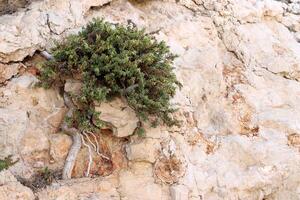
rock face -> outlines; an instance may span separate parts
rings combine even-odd
[[[11,78],[17,74],[18,74],[18,72],[20,68],[20,64],[14,64],[10,65],[0,64],[0,84],[3,84],[4,83]]]
[[[113,132],[113,134],[117,137],[125,137],[133,134],[135,130],[137,127],[138,119],[133,109],[128,106],[125,102],[118,98],[110,102],[105,102],[100,105],[95,108],[96,111],[101,113],[100,118],[103,121],[107,123],[108,128],[110,128]]]
[[[102,111],[102,119],[110,123],[112,131],[106,130],[95,135],[103,154],[112,159],[108,162],[102,159],[94,152],[93,157],[92,175],[104,177],[94,178],[81,178],[86,170],[88,158],[86,148],[81,148],[72,177],[80,178],[69,181],[60,181],[34,194],[39,199],[135,199],[210,200],[227,199],[264,200],[283,199],[296,200],[300,199],[300,128],[299,124],[300,114],[300,17],[299,0],[286,1],[264,0],[192,0],[138,1],[116,0],[84,1],[70,0],[64,1],[51,0],[31,2],[26,11],[21,10],[11,15],[0,15],[0,159],[10,155],[21,160],[4,172],[13,179],[12,174],[27,178],[44,167],[57,170],[61,170],[71,142],[70,137],[59,132],[59,127],[66,110],[62,99],[58,92],[33,87],[36,81],[35,74],[27,65],[27,58],[40,50],[51,48],[54,39],[60,39],[67,35],[76,31],[94,17],[102,17],[111,22],[126,24],[128,19],[160,40],[165,40],[173,52],[179,55],[174,64],[176,74],[183,87],[171,102],[179,108],[175,116],[182,121],[181,126],[169,128],[162,126],[155,128],[147,127],[145,138],[139,138],[132,134],[138,123],[134,113],[125,103],[120,100],[98,106],[98,111]],[[14,180],[8,185],[8,181],[0,184],[0,199],[14,199],[13,194],[17,194],[22,199],[35,199],[32,192]],[[81,85],[70,81],[65,87],[69,92],[79,89]],[[8,190],[15,192],[9,195]]]
[[[141,161],[153,163],[155,162],[159,151],[160,151],[160,145],[159,140],[155,139],[147,138],[138,141],[134,141],[130,143],[126,146],[126,150],[127,158],[132,161]]]
[[[87,199],[115,200],[120,199],[119,194],[116,189],[116,180],[110,177],[103,179],[95,178],[97,179],[88,179],[86,178],[78,179],[75,181],[72,180],[63,182],[58,182],[54,184],[50,189],[50,187],[44,190],[37,193],[36,195],[40,200],[59,199],[65,200],[74,199]]]
[[[3,200],[13,200],[11,199],[18,200],[33,200],[36,198],[35,197],[32,191],[28,188],[20,184],[15,178],[9,171],[5,170],[5,171],[0,172],[0,199]]]
[[[0,0],[0,15],[6,14],[10,14],[17,11],[19,8],[23,8],[27,6],[32,0]]]
[[[49,163],[49,147],[49,134],[56,132],[64,116],[64,102],[57,92],[52,90],[44,90],[40,88],[35,88],[34,85],[37,80],[34,76],[29,73],[26,73],[21,76],[14,78],[8,82],[6,86],[0,88],[0,135],[1,139],[0,146],[1,151],[0,156],[2,158],[11,155],[20,160],[16,165],[12,167],[16,174],[26,177],[30,176],[34,170],[47,166]]]

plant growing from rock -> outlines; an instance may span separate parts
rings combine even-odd
[[[14,161],[13,160],[11,155],[8,156],[3,159],[4,160],[0,159],[0,171],[5,170],[3,169],[7,169],[11,166],[18,162],[18,160]]]
[[[150,121],[153,126],[160,124],[164,124],[168,126],[178,125],[178,121],[171,116],[175,109],[171,107],[170,100],[175,94],[176,89],[181,86],[172,70],[172,65],[176,56],[170,52],[169,47],[163,42],[158,42],[153,36],[146,34],[144,30],[139,30],[133,25],[123,26],[109,23],[99,19],[95,19],[77,34],[71,35],[60,42],[52,49],[51,55],[44,52],[44,54],[49,60],[42,65],[41,71],[39,77],[41,86],[46,88],[53,87],[61,88],[64,96],[65,103],[69,109],[66,115],[66,119],[62,125],[62,130],[73,136],[73,144],[68,155],[63,172],[63,178],[70,178],[74,163],[81,146],[81,142],[90,149],[86,143],[84,137],[90,142],[89,136],[101,129],[103,123],[100,119],[101,113],[95,112],[95,104],[111,100],[116,97],[119,97],[126,101],[131,108],[135,111],[140,122],[136,132],[139,133],[143,132],[143,122]],[[79,94],[70,94],[63,90],[65,84],[68,79],[79,80],[82,84]],[[108,158],[98,152],[98,154],[102,156],[107,160]],[[94,147],[98,144],[92,144]]]
[[[61,179],[61,172],[59,171],[53,171],[51,170],[47,167],[44,168],[40,170],[34,175],[29,179],[26,179],[19,176],[17,176],[17,180],[25,186],[30,188],[31,189],[35,192],[36,192],[40,189],[44,188],[49,185],[54,181]]]

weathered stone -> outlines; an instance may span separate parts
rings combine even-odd
[[[286,1],[262,0],[211,0],[129,1],[125,0],[103,1],[64,1],[51,0],[33,2],[26,11],[0,17],[0,62],[5,63],[19,61],[35,52],[53,46],[52,39],[60,39],[71,33],[75,33],[85,24],[94,17],[103,17],[110,22],[126,24],[131,21],[139,27],[143,27],[159,40],[165,40],[173,52],[179,55],[174,62],[175,72],[183,87],[170,102],[180,109],[173,115],[182,121],[179,127],[163,127],[151,128],[147,126],[145,138],[130,137],[126,138],[118,138],[109,133],[96,134],[97,140],[101,145],[101,153],[111,157],[110,161],[103,160],[93,150],[92,176],[105,176],[112,173],[113,179],[77,179],[53,185],[39,192],[40,199],[156,199],[187,199],[191,200],[240,199],[254,200],[261,199],[299,199],[300,161],[299,149],[300,87],[300,45],[298,5],[300,0]],[[51,135],[57,131],[64,112],[64,102],[55,90],[34,89],[35,77],[27,73],[17,78],[12,78],[17,71],[5,68],[5,79],[10,79],[0,90],[0,156],[12,154],[17,158],[24,155],[20,161],[9,169],[14,173],[24,176],[23,171],[34,171],[34,166],[43,166],[48,162],[52,168],[61,168],[68,148],[57,148],[68,146],[70,141],[66,137],[58,139]],[[138,124],[136,117],[125,102],[113,102],[112,106],[108,102],[96,107],[104,108],[101,116],[105,118],[116,136],[130,136]],[[88,165],[87,148],[81,148],[72,177],[82,177]],[[65,89],[70,91],[79,85],[68,84]],[[29,141],[42,144],[35,148]],[[107,185],[108,190],[98,188]],[[48,137],[51,145],[46,145]],[[35,129],[37,136],[32,135]],[[28,133],[31,128],[32,134]]]
[[[20,61],[29,55],[32,56],[36,50],[40,50],[46,46],[49,47],[54,42],[48,41],[54,38],[58,38],[57,35],[63,35],[71,28],[75,29],[78,28],[86,23],[84,17],[90,8],[100,6],[111,1],[112,0],[90,0],[82,2],[72,1],[63,1],[52,0],[48,1],[38,1],[29,5],[25,16],[23,16],[24,11],[15,13],[14,16],[10,15],[1,16],[0,23],[0,61],[6,63],[10,61]],[[21,2],[26,2],[22,0],[18,0]]]
[[[101,133],[94,133],[94,135],[88,134],[90,140],[94,145],[98,144],[94,141],[97,141],[99,146],[98,152],[104,156],[105,156],[109,159],[102,158],[95,150],[93,146],[91,146],[92,150],[92,155],[93,161],[91,165],[90,176],[106,176],[119,171],[123,168],[127,166],[127,161],[126,157],[124,153],[124,146],[125,140],[121,138],[118,138],[112,135],[111,131],[103,130],[102,129]],[[86,147],[82,147],[78,155],[73,171],[72,176],[75,177],[81,177],[85,176],[89,161],[88,150]],[[85,136],[85,141],[90,144]]]
[[[127,158],[132,161],[144,161],[154,163],[159,154],[160,148],[160,141],[156,139],[153,139],[148,138],[140,140],[134,141],[126,145],[126,150]]]
[[[107,123],[108,127],[112,129],[113,133],[116,137],[125,137],[133,134],[137,126],[138,120],[135,113],[133,109],[131,108],[124,102],[120,99],[118,98],[110,102],[105,102],[100,104],[100,106],[96,106],[96,111],[101,113],[100,115],[100,119],[105,122]]]
[[[154,169],[154,173],[158,180],[163,182],[164,183],[172,184],[178,182],[180,178],[181,178],[184,176],[186,168],[186,166],[183,160],[175,156],[172,156],[168,158],[164,157],[159,158],[155,164]]]
[[[45,166],[50,162],[48,134],[57,130],[60,123],[57,121],[62,119],[62,115],[58,114],[64,111],[63,107],[64,103],[56,91],[50,90],[47,91],[43,89],[34,87],[34,85],[37,80],[35,77],[29,74],[25,74],[19,77],[14,78],[4,87],[0,89],[0,93],[4,94],[0,98],[1,105],[0,112],[0,137],[2,138],[0,141],[0,156],[3,157],[11,155],[21,159],[13,168],[14,173],[18,175],[27,177],[34,172],[33,168],[40,168]]]
[[[120,187],[119,189],[120,195],[126,199],[135,200],[141,199],[141,198],[145,200],[153,200],[162,199],[163,197],[163,190],[160,185],[154,183],[154,180],[152,176],[152,168],[150,163],[145,163],[141,162],[134,165],[130,171],[122,171],[120,175]]]
[[[67,155],[72,143],[71,137],[62,133],[57,133],[59,134],[53,134],[51,135],[49,140],[50,142],[50,153],[52,165],[53,164],[60,166],[57,168],[62,168],[65,162],[65,157],[66,159]]]
[[[300,31],[296,33],[295,32],[295,37],[296,41],[300,43]]]
[[[25,132],[25,133],[20,142],[20,146],[19,148],[21,153],[21,157],[29,163],[34,167],[40,168],[45,166],[48,162],[49,158],[48,149],[49,151],[49,141],[45,132],[41,129],[30,127]]]
[[[37,79],[35,76],[28,74],[26,74],[24,75],[12,80],[12,83],[15,84],[16,87],[22,89],[32,89],[30,88],[34,87],[35,83],[37,83],[38,80]]]
[[[292,3],[288,5],[288,9],[291,13],[296,14],[298,14],[299,16],[300,12],[300,3],[298,2],[294,2],[296,3]]]
[[[67,80],[64,86],[64,91],[68,93],[76,95],[80,94],[80,91],[82,87],[82,82],[78,80],[69,80],[71,79]]]
[[[182,185],[173,185],[175,186],[171,186],[170,189],[171,200],[185,200],[189,199],[189,192],[187,187]]]
[[[92,179],[84,178],[72,180],[64,181],[60,181],[56,183],[44,190],[37,193],[38,198],[41,200],[57,199],[66,200],[88,199],[115,200],[120,199],[120,195],[118,193],[116,189],[116,182],[115,178],[111,177],[112,178],[104,178],[106,179],[100,178]]]
[[[23,8],[27,6],[32,0],[0,0],[0,15],[7,14],[11,14],[16,11],[20,8]]]
[[[285,76],[289,77],[293,79],[299,79],[299,73],[300,67],[299,63],[300,61],[300,57],[297,52],[300,50],[300,46],[296,44],[292,34],[282,25],[276,22],[272,22],[268,23],[250,24],[240,26],[236,28],[236,33],[230,32],[225,32],[224,37],[225,44],[228,49],[233,49],[244,62],[252,68],[259,68],[268,70],[279,75]],[[261,46],[253,46],[253,44],[258,44]]]
[[[12,77],[17,74],[20,67],[20,65],[18,64],[13,64],[9,65],[1,64],[0,62],[0,83],[3,83]]]
[[[291,31],[298,32],[300,31],[300,15],[285,14],[287,15],[285,16],[284,16],[282,20],[282,24],[283,24],[288,27]]]
[[[300,135],[298,134],[293,133],[295,134],[290,134],[288,137],[288,144],[295,147],[299,149],[300,152]]]
[[[14,110],[0,108],[0,135],[1,139],[0,148],[0,155],[1,157],[5,157],[9,155],[17,154],[19,145],[18,144],[21,138],[24,134],[25,130],[28,125],[28,121],[27,116],[25,111],[17,111],[19,110],[12,111]]]
[[[35,197],[32,191],[28,188],[24,186],[16,180],[14,176],[7,170],[5,170],[0,172],[0,199],[3,200],[33,200],[36,198]]]

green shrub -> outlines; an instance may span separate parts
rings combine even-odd
[[[109,100],[115,97],[121,97],[126,99],[129,106],[134,109],[141,122],[149,120],[154,126],[162,122],[168,126],[178,125],[178,121],[172,117],[171,113],[175,111],[171,106],[169,102],[174,95],[176,88],[181,86],[172,70],[172,65],[176,55],[172,54],[165,42],[159,42],[153,37],[131,25],[124,26],[120,25],[114,25],[99,19],[95,19],[75,35],[71,35],[61,42],[58,43],[52,50],[53,59],[44,63],[39,76],[42,86],[47,88],[52,87],[62,87],[67,79],[76,79],[82,81],[83,85],[80,94],[72,97],[77,103],[78,107],[72,118],[68,120],[71,125],[82,130],[91,129],[95,126],[95,120],[100,113],[96,113],[94,109],[94,103]]]
[[[5,170],[3,169],[8,169],[9,167],[13,165],[17,162],[19,161],[17,160],[18,161],[13,161],[12,158],[12,156],[10,155],[6,157],[2,160],[0,158],[0,171]]]

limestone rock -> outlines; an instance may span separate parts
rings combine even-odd
[[[109,128],[113,129],[113,134],[117,137],[125,137],[133,134],[137,126],[138,120],[135,113],[133,109],[131,108],[124,102],[120,99],[118,98],[110,102],[105,102],[100,104],[100,106],[96,106],[96,111],[101,113],[100,115],[100,119],[108,124]]]
[[[154,173],[158,180],[164,183],[171,184],[176,183],[184,176],[186,169],[186,165],[183,160],[175,156],[172,156],[168,158],[164,157],[162,157],[158,159],[154,166]]]
[[[174,185],[176,186],[171,186],[170,189],[171,200],[185,200],[189,198],[189,192],[187,187],[182,185]]]
[[[20,67],[20,65],[18,64],[4,65],[6,64],[0,64],[0,83],[4,83],[4,82],[12,77],[17,74]]]
[[[293,133],[295,134],[290,134],[288,137],[288,144],[297,148],[300,150],[300,135],[298,134]]]
[[[25,175],[23,169],[27,169],[31,167],[38,168],[43,167],[49,163],[49,146],[48,134],[55,132],[60,124],[62,117],[59,113],[64,110],[64,105],[63,101],[56,91],[50,90],[47,91],[40,88],[33,88],[36,81],[36,79],[33,75],[25,74],[19,77],[14,78],[4,87],[0,88],[0,94],[4,94],[0,98],[0,102],[1,106],[0,111],[0,135],[2,139],[0,141],[0,156],[5,157],[11,154],[25,162],[17,162],[14,172],[19,175]],[[55,120],[51,118],[55,116]],[[60,123],[55,122],[56,120]]]
[[[90,8],[100,6],[111,1],[112,0],[91,0],[82,2],[72,1],[71,0],[65,1],[49,0],[51,1],[38,1],[29,5],[25,15],[21,12],[17,12],[13,15],[5,15],[0,18],[0,61],[6,63],[10,61],[20,61],[28,55],[33,55],[36,50],[51,46],[49,39],[57,38],[57,35],[63,34],[71,28],[75,29],[85,24],[84,17]],[[26,2],[22,0],[19,0],[19,2]]]
[[[24,159],[34,167],[40,168],[45,167],[49,159],[48,151],[49,149],[49,141],[46,134],[44,133],[42,129],[34,129],[30,128],[25,131],[25,133],[20,142],[20,146],[19,148],[21,153],[21,157]]]
[[[11,154],[16,154],[17,152],[18,147],[18,143],[24,132],[28,124],[28,120],[26,114],[26,112],[14,111],[13,110],[0,108],[1,114],[0,118],[2,122],[0,126],[1,126],[0,130],[1,142],[0,147],[1,151],[1,157],[5,157]]]
[[[120,186],[119,190],[121,197],[122,195],[125,199],[136,200],[141,199],[150,200],[163,199],[164,195],[164,192],[162,187],[154,182],[151,171],[152,171],[151,166],[151,164],[142,162],[140,163],[134,164],[134,165],[130,171],[122,171],[120,175]]]
[[[152,163],[154,163],[157,158],[161,147],[160,146],[160,141],[156,139],[153,139],[148,138],[140,140],[134,141],[126,145],[126,150],[127,158],[132,161],[144,161]]]
[[[297,53],[300,49],[299,45],[295,41],[293,35],[282,25],[276,22],[272,22],[268,23],[250,24],[239,26],[236,30],[235,36],[233,35],[234,33],[225,32],[224,40],[226,45],[229,49],[234,49],[240,58],[252,68],[260,68],[268,70],[274,73],[294,79],[299,79],[299,74],[298,72],[300,68],[299,62],[300,58],[299,54]],[[259,44],[262,46],[251,46],[254,44]],[[238,42],[243,40],[248,42]],[[239,47],[235,46],[239,43]]]
[[[8,170],[5,170],[0,172],[0,199],[3,200],[13,200],[11,199],[18,200],[33,200],[36,198],[35,197],[32,191],[28,188],[22,185],[18,182],[15,178]]]
[[[91,165],[90,176],[107,176],[113,173],[117,173],[118,172],[127,166],[127,160],[124,151],[124,145],[126,141],[122,138],[115,137],[110,131],[106,130],[102,130],[101,133],[95,133],[93,137],[90,133],[89,136],[90,140],[95,144],[95,140],[97,140],[99,147],[99,153],[100,153],[108,158],[108,160],[102,157],[96,153],[94,148],[92,154],[93,162]],[[88,149],[86,147],[82,147],[77,158],[73,171],[72,176],[77,178],[85,176],[85,173],[87,169],[89,161],[88,153]]]
[[[94,179],[90,179],[86,178],[64,181],[60,181],[56,183],[42,191],[38,192],[37,195],[40,200],[58,199],[67,200],[72,199],[76,200],[83,199],[93,199],[114,200],[121,199],[116,189],[116,180],[112,177],[113,178],[100,179],[98,178]]]
[[[10,14],[16,11],[20,8],[23,8],[27,6],[32,0],[7,0],[9,1],[5,0],[0,0],[0,15],[6,14]]]
[[[55,134],[51,135],[49,140],[50,144],[50,150],[51,162],[52,162],[56,165],[57,165],[62,169],[65,162],[65,158],[67,157],[68,151],[70,149],[72,142],[71,137],[62,133],[57,133],[59,134]]]
[[[80,28],[94,17],[103,17],[109,22],[127,24],[129,20],[159,40],[164,40],[174,53],[179,54],[174,63],[174,71],[183,86],[171,101],[179,110],[173,114],[181,120],[180,127],[163,127],[151,128],[147,126],[145,138],[130,136],[138,125],[135,113],[120,99],[97,106],[98,111],[102,111],[101,118],[111,126],[96,135],[96,139],[101,145],[101,153],[110,157],[111,161],[103,160],[93,151],[94,162],[91,171],[93,176],[111,176],[105,178],[81,179],[86,169],[88,160],[86,147],[81,149],[73,173],[77,180],[63,181],[39,192],[37,196],[44,200],[55,199],[177,199],[199,200],[244,199],[250,200],[275,199],[299,200],[300,183],[299,125],[300,113],[300,55],[299,0],[282,1],[268,0],[200,0],[132,1],[126,0],[80,1],[70,0],[64,1],[50,0],[32,2],[26,10],[21,10],[11,15],[0,15],[0,78],[7,80],[0,89],[0,158],[11,154],[21,160],[9,169],[16,175],[28,176],[35,172],[36,167],[49,165],[57,170],[61,168],[70,140],[65,136],[54,135],[59,129],[65,110],[63,101],[58,91],[33,88],[37,79],[31,74],[26,73],[15,76],[17,72],[17,62],[29,57],[35,52],[53,46],[53,39],[61,39],[71,33],[76,33]],[[73,82],[68,82],[65,89],[69,91],[76,91],[80,86]],[[18,184],[14,182],[11,191],[18,190],[13,187]]]
[[[25,74],[25,75],[18,77],[17,78],[12,80],[12,83],[15,84],[16,87],[22,89],[30,89],[34,87],[34,86],[38,81],[36,77],[30,74]]]
[[[82,87],[82,83],[80,81],[76,80],[69,80],[71,79],[67,80],[64,87],[64,91],[68,93],[76,95],[80,94],[80,91]]]
[[[294,2],[290,4],[289,3],[288,9],[291,13],[296,14],[298,14],[299,16],[300,12],[300,2]]]

